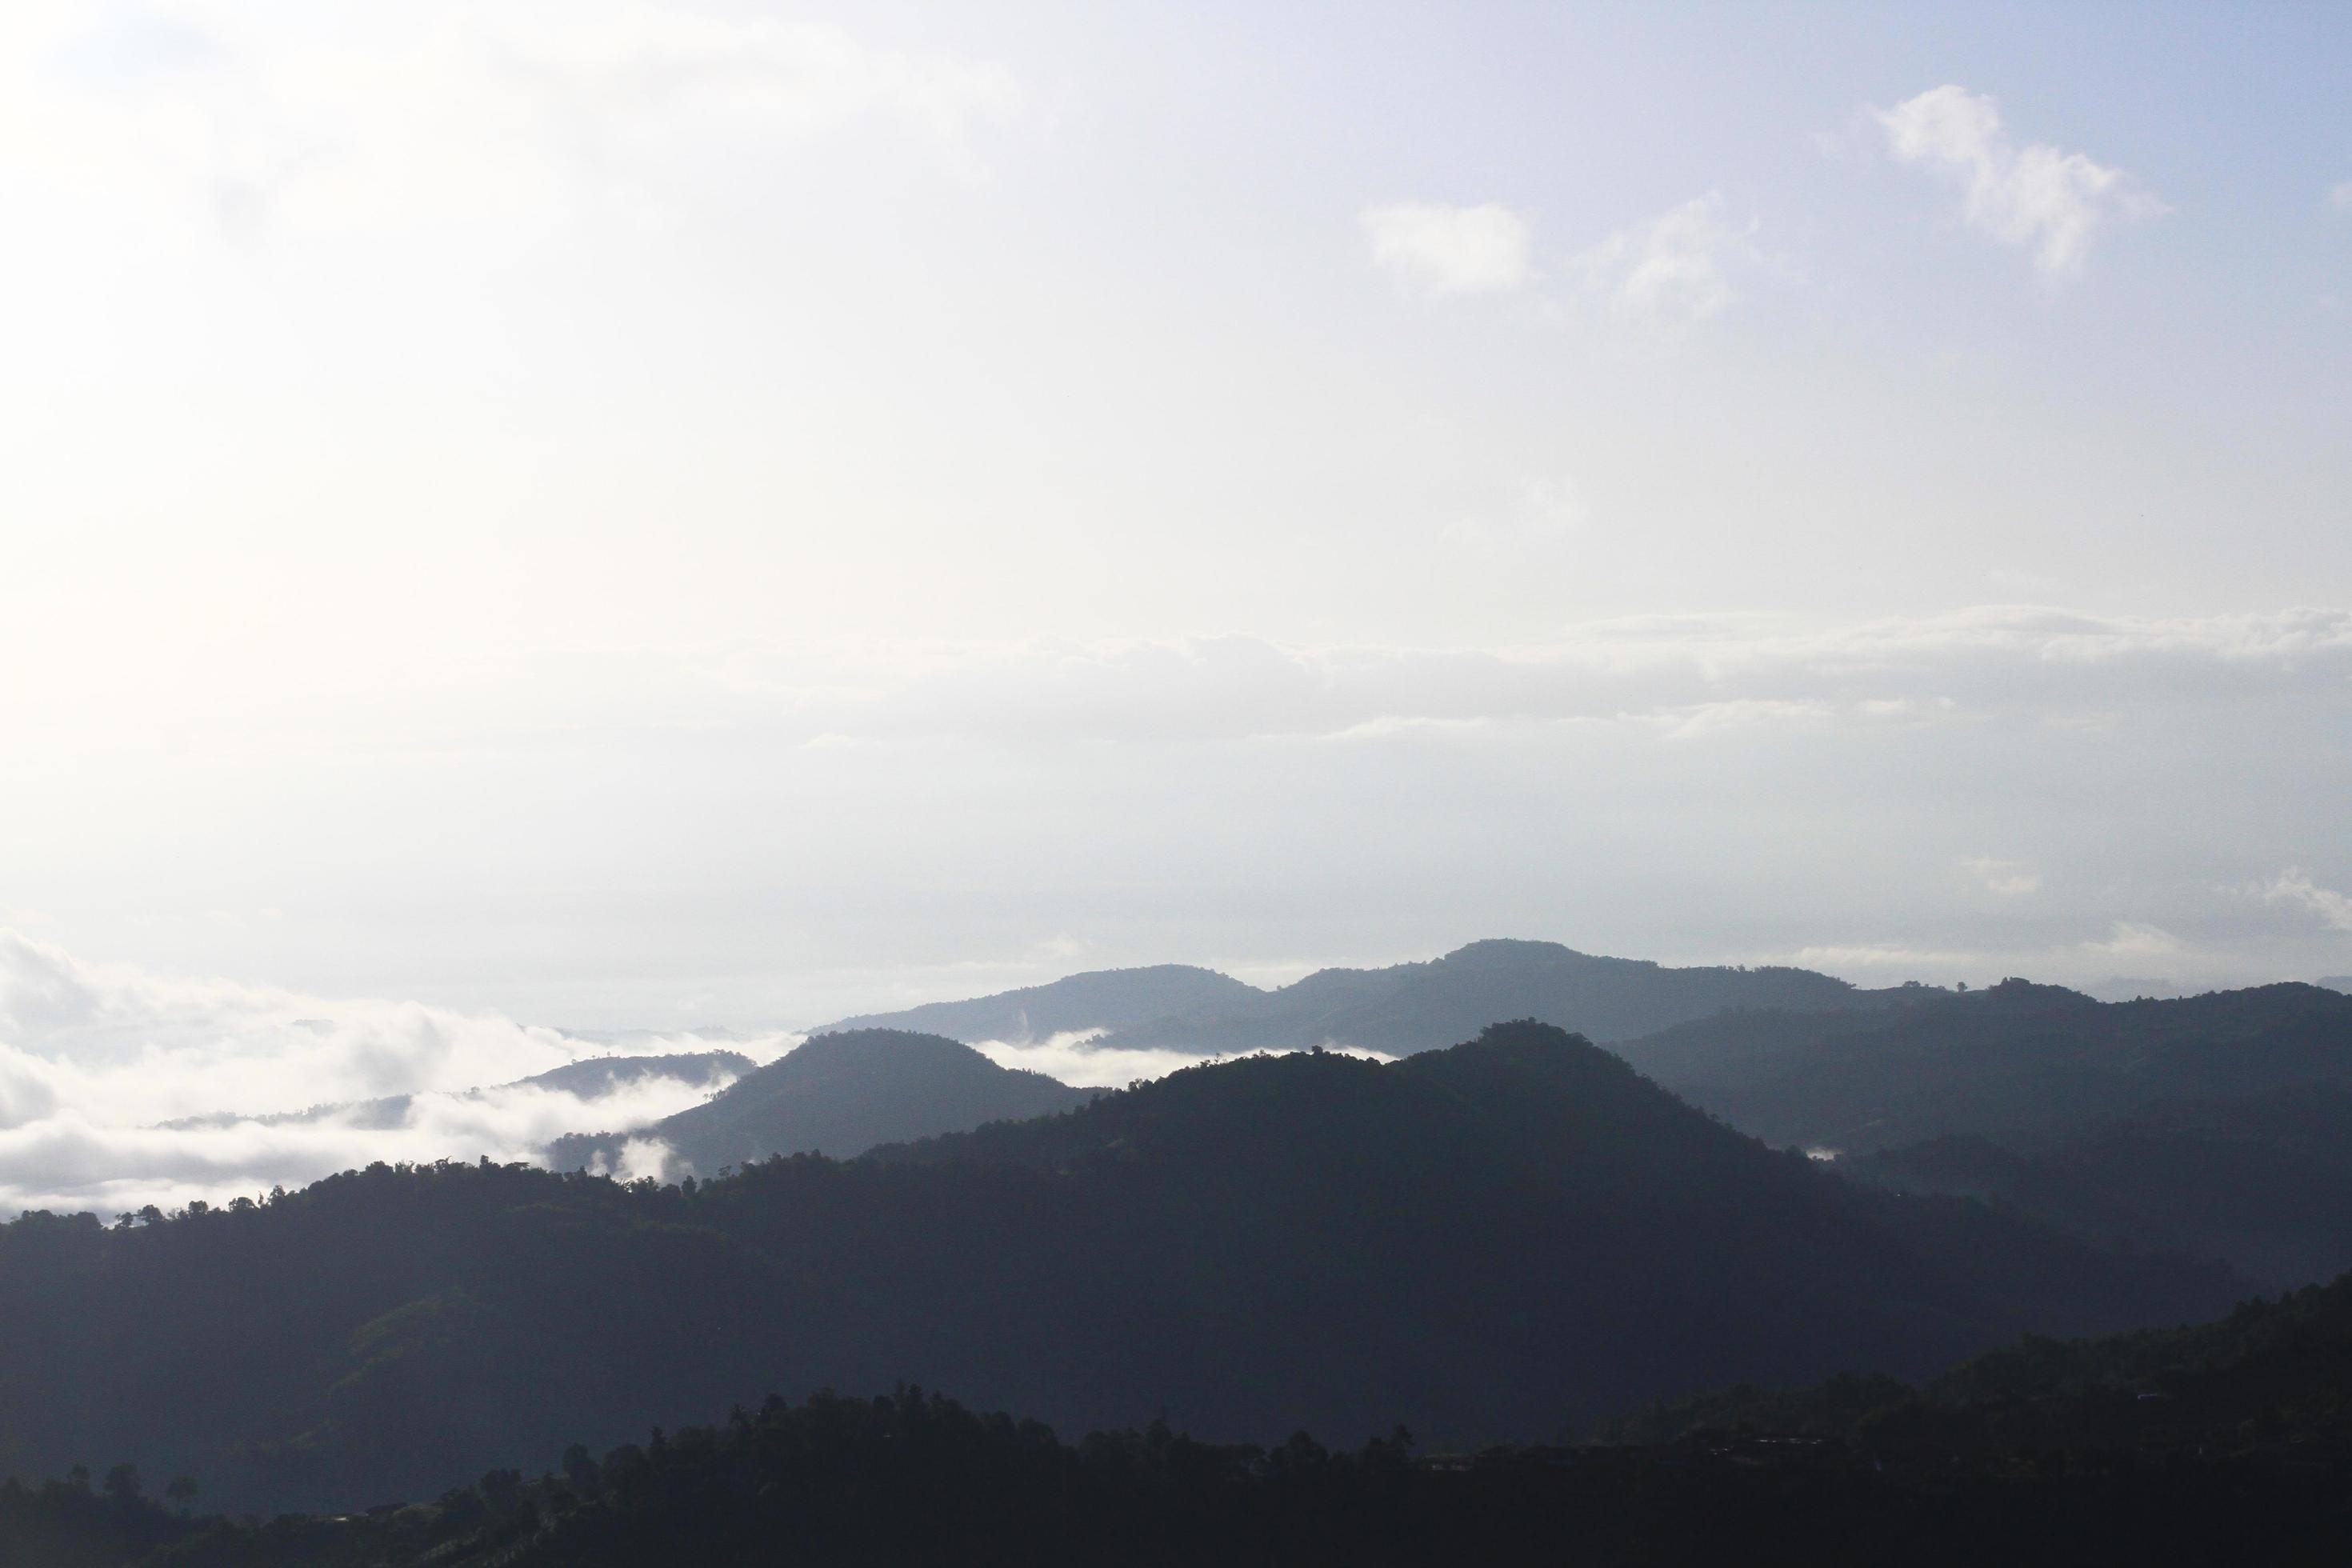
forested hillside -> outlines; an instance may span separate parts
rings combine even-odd
[[[1585,1042],[1535,1024],[1390,1067],[1320,1053],[1196,1068],[1053,1118],[881,1152],[850,1163],[802,1156],[668,1189],[517,1167],[373,1168],[255,1204],[110,1229],[90,1217],[27,1216],[0,1232],[0,1468],[35,1475],[132,1458],[152,1474],[190,1474],[227,1507],[344,1507],[428,1496],[491,1467],[547,1468],[573,1441],[601,1449],[769,1394],[923,1381],[1080,1431],[1167,1417],[1209,1439],[1271,1441],[1303,1425],[1344,1441],[1403,1422],[1436,1444],[1557,1437],[1625,1405],[1745,1379],[1792,1383],[1850,1368],[1920,1375],[2028,1329],[2058,1333],[2204,1317],[2243,1293],[2237,1279],[2160,1258],[2113,1257],[1977,1205],[1874,1194],[1719,1127]]]
[[[767,1399],[712,1423],[651,1431],[601,1453],[575,1444],[542,1474],[496,1469],[432,1498],[345,1517],[242,1521],[182,1516],[142,1498],[135,1472],[0,1489],[0,1560],[52,1568],[656,1568],[660,1565],[1019,1563],[1024,1567],[1580,1563],[1605,1568],[1706,1562],[1870,1565],[2324,1563],[2342,1561],[2352,1535],[2352,1279],[2240,1309],[2205,1326],[2073,1342],[2033,1339],[1973,1360],[1923,1387],[1855,1375],[1787,1394],[1740,1387],[1616,1421],[1601,1442],[1436,1451],[1402,1427],[1336,1451],[1301,1432],[1272,1444],[1206,1444],[1158,1423],[1065,1441],[1037,1421],[980,1413],[916,1387],[870,1398]]]
[[[1842,1013],[1730,1012],[1623,1044],[1619,1049],[1640,1071],[1771,1144],[1822,1144],[1853,1154],[1957,1132],[1993,1135],[2055,1129],[2166,1101],[2234,1098],[2310,1083],[2352,1084],[2352,996],[2314,985],[2282,984],[2178,999],[2103,1004],[2065,989],[2010,981],[1977,993],[1896,992],[1895,1005]]]
[[[2008,1135],[1952,1134],[1840,1161],[1839,1169],[1850,1176],[1898,1191],[1967,1195],[2011,1206],[2080,1234],[2121,1244],[2220,1258],[2269,1289],[2284,1289],[2333,1278],[2352,1268],[2352,1089],[2321,1081],[2229,1100],[2168,1101],[2061,1129]]]
[[[2123,1459],[2177,1467],[2192,1460],[2275,1463],[2340,1479],[2352,1474],[2352,1275],[2268,1300],[2252,1300],[2210,1323],[2069,1342],[2035,1337],[1968,1361],[1916,1387],[1890,1378],[1843,1377],[1790,1392],[1738,1387],[1688,1402],[1665,1404],[1610,1425],[1610,1436],[1655,1444],[1699,1436],[1767,1433],[1833,1438],[1873,1458],[1944,1464],[2023,1460],[2043,1468]]]
[[[788,1562],[828,1565],[1020,1564],[1022,1568],[1282,1568],[1437,1563],[1639,1565],[1727,1562],[1843,1565],[2160,1564],[2339,1562],[2352,1530],[2339,1456],[2090,1448],[2009,1458],[1921,1449],[1892,1454],[1829,1438],[1701,1435],[1665,1447],[1505,1447],[1474,1454],[1421,1454],[1404,1429],[1335,1452],[1301,1432],[1275,1446],[1204,1445],[1160,1425],[1064,1442],[1036,1422],[975,1414],[938,1395],[904,1388],[893,1395],[735,1409],[722,1423],[653,1434],[599,1456],[575,1446],[553,1474],[496,1471],[429,1501],[349,1519],[186,1523],[149,1563],[191,1568],[640,1568],[685,1563],[717,1568]],[[105,1528],[100,1510],[43,1500],[85,1530]]]

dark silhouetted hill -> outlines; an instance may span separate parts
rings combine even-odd
[[[613,1057],[578,1061],[518,1081],[521,1084],[572,1093],[585,1098],[596,1098],[647,1079],[664,1077],[716,1089],[754,1071],[756,1064],[748,1057],[732,1050],[718,1049],[663,1056]]]
[[[1399,1055],[1447,1047],[1501,1019],[1532,1018],[1605,1041],[1627,1038],[1733,1008],[1836,1009],[1867,1005],[1890,994],[1864,992],[1830,976],[1794,968],[1666,967],[1654,963],[1591,956],[1551,942],[1496,940],[1475,942],[1434,961],[1368,970],[1328,969],[1275,991],[1262,991],[1201,969],[1110,971],[969,1003],[944,1004],[861,1022],[929,1028],[963,1039],[1009,1038],[1017,1023],[1032,1035],[1068,1029],[1107,1029],[1100,1045],[1223,1055],[1344,1045]]]
[[[1065,1442],[1035,1421],[974,1413],[937,1394],[907,1388],[870,1400],[820,1394],[796,1407],[779,1399],[597,1455],[575,1445],[554,1473],[493,1472],[430,1501],[346,1518],[180,1522],[150,1510],[148,1525],[180,1535],[163,1560],[195,1568],[635,1568],[975,1563],[1055,1568],[1433,1568],[1441,1565],[1805,1563],[1810,1568],[2137,1565],[2341,1562],[2352,1523],[2342,1442],[2245,1441],[2245,1428],[2280,1421],[2278,1405],[2255,1402],[2238,1424],[2200,1414],[2178,1424],[2187,1442],[1947,1451],[1870,1429],[1880,1411],[1834,1435],[1700,1429],[1657,1447],[1504,1447],[1470,1454],[1418,1454],[1407,1430],[1335,1453],[1302,1432],[1276,1446],[1203,1444],[1159,1424]],[[120,1510],[51,1489],[18,1511],[89,1531],[90,1546],[121,1539]],[[121,1561],[90,1552],[39,1568]],[[1984,1408],[1969,1401],[1951,1407],[1964,1420]]]
[[[1082,973],[1054,982],[966,1001],[932,1003],[893,1013],[851,1017],[811,1031],[819,1034],[876,1028],[919,1031],[967,1042],[995,1041],[1025,1043],[1068,1032],[1110,1028],[1167,1017],[1249,1007],[1265,993],[1215,971],[1187,965],[1162,965]]]
[[[2352,1268],[2352,1089],[2318,1081],[2233,1100],[2167,1102],[2063,1129],[1996,1140],[1978,1134],[1954,1134],[1842,1161],[1844,1173],[1900,1191],[1961,1194],[2005,1204],[2083,1235],[2122,1245],[2165,1248],[2222,1258],[2266,1289],[2286,1289],[2336,1277]]]
[[[2063,1129],[2163,1102],[2237,1099],[2311,1083],[2352,1085],[2352,997],[2309,984],[2282,984],[2178,999],[2102,1004],[2065,989],[2011,981],[1977,993],[1896,992],[1893,1005],[1864,1011],[1810,1015],[1783,1010],[1721,1015],[1623,1044],[1621,1053],[1643,1072],[1745,1131],[1778,1145],[1820,1145],[1856,1154],[1953,1134],[1999,1136]]]
[[[705,1175],[779,1154],[814,1152],[849,1159],[876,1144],[966,1130],[997,1120],[1035,1117],[1083,1104],[1098,1091],[1071,1088],[1042,1074],[1000,1067],[967,1046],[943,1037],[898,1030],[862,1029],[813,1037],[782,1058],[746,1075],[712,1099],[624,1137],[608,1134],[567,1138],[550,1147],[550,1163],[562,1169],[614,1168],[626,1139],[656,1139],[667,1145],[688,1172]]]
[[[1880,1463],[1999,1467],[2015,1474],[2151,1464],[2186,1482],[2205,1464],[2244,1477],[2261,1464],[2282,1464],[2324,1482],[2343,1500],[2352,1474],[2352,1276],[2265,1300],[2254,1299],[2212,1322],[2064,1342],[2037,1336],[1972,1359],[1915,1388],[1894,1379],[1843,1376],[1799,1391],[1733,1388],[1679,1404],[1664,1404],[1612,1425],[1612,1436],[1638,1442],[1669,1442],[1700,1434],[1771,1433],[1830,1437]]]
[[[1198,1067],[1054,1117],[885,1150],[849,1163],[804,1155],[670,1188],[508,1166],[372,1167],[270,1201],[108,1230],[91,1217],[29,1216],[0,1230],[0,1426],[23,1472],[52,1475],[88,1455],[131,1455],[152,1474],[189,1474],[232,1510],[425,1499],[490,1467],[551,1468],[572,1441],[604,1449],[775,1391],[929,1383],[1082,1431],[1166,1416],[1215,1440],[1272,1441],[1301,1426],[1347,1436],[1407,1424],[1434,1446],[1558,1437],[1608,1411],[1745,1379],[1794,1384],[1845,1368],[1918,1376],[2023,1331],[2070,1332],[2206,1317],[2245,1292],[2235,1278],[2158,1258],[2113,1256],[1983,1205],[1872,1193],[1714,1123],[1588,1043],[1530,1022],[1391,1066],[1323,1053]]]

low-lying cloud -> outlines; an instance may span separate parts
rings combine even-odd
[[[108,1214],[257,1194],[377,1161],[526,1160],[561,1133],[638,1128],[698,1101],[718,1088],[699,1068],[610,1082],[586,1092],[514,1081],[608,1052],[606,1047],[553,1030],[407,1003],[340,1002],[223,981],[168,979],[125,966],[85,965],[57,947],[0,930],[0,1215],[23,1208],[89,1209]],[[647,1056],[707,1049],[708,1041],[687,1035],[646,1045]],[[748,1043],[752,1054],[773,1055],[782,1037]]]
[[[981,1041],[972,1047],[1000,1066],[1039,1072],[1075,1087],[1115,1089],[1224,1058],[1164,1049],[1098,1047],[1093,1043],[1104,1030],[1067,1031],[1036,1042]],[[1382,1062],[1394,1058],[1382,1053],[1332,1041],[1326,1049]],[[1258,1054],[1285,1055],[1283,1050]]]

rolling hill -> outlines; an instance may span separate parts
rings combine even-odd
[[[879,1150],[849,1163],[803,1155],[673,1188],[487,1164],[370,1168],[271,1201],[108,1229],[89,1216],[30,1215],[0,1231],[0,1466],[39,1474],[132,1456],[153,1475],[189,1474],[231,1510],[351,1506],[426,1496],[495,1466],[552,1467],[569,1442],[603,1448],[775,1393],[923,1382],[1078,1430],[1168,1419],[1213,1439],[1271,1441],[1303,1426],[1348,1440],[1404,1422],[1433,1444],[1557,1436],[1616,1408],[1744,1379],[1792,1384],[1847,1368],[1918,1376],[2023,1331],[2070,1332],[2206,1317],[2245,1292],[2226,1272],[2099,1250],[1981,1205],[1871,1193],[1721,1127],[1582,1040],[1531,1022],[1390,1066],[1320,1052],[1194,1068],[1056,1116]]]
[[[2352,996],[2312,985],[2287,984],[2177,999],[2102,1004],[2071,991],[2014,980],[1975,993],[1898,992],[1892,1005],[1847,1013],[1741,1012],[1688,1023],[1619,1047],[1637,1068],[1742,1130],[1778,1145],[1820,1145],[1858,1154],[1954,1133],[2000,1136],[2060,1129],[2164,1102],[2232,1099],[2313,1083],[2352,1085]]]
[[[1899,1191],[1962,1194],[2003,1204],[2083,1235],[2120,1245],[2164,1248],[2218,1258],[2269,1289],[2295,1288],[2352,1271],[2352,1089],[2320,1081],[2231,1100],[2170,1101],[2052,1131],[1995,1139],[1964,1132],[1884,1150],[1840,1162],[1843,1173]]]
[[[723,1169],[781,1154],[814,1152],[848,1159],[874,1145],[964,1131],[992,1121],[1039,1116],[1083,1104],[1097,1091],[1071,1088],[1041,1074],[1000,1067],[967,1046],[936,1036],[898,1030],[861,1029],[814,1037],[783,1057],[740,1078],[715,1097],[628,1135],[600,1134],[564,1138],[549,1149],[550,1163],[562,1169],[614,1168],[629,1140],[659,1140],[684,1165],[678,1174],[715,1175]]]

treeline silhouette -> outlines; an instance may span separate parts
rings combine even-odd
[[[572,1442],[600,1449],[777,1389],[886,1386],[910,1377],[1075,1430],[1124,1428],[1163,1410],[1174,1425],[1220,1441],[1382,1431],[1400,1420],[1442,1447],[1561,1438],[1612,1411],[1740,1381],[1799,1384],[1853,1367],[1918,1377],[2027,1330],[2066,1334],[2210,1317],[2247,1292],[2225,1271],[2160,1257],[2113,1255],[1978,1204],[1873,1194],[1716,1124],[1584,1040],[1524,1023],[1391,1066],[1316,1053],[1195,1068],[1057,1116],[836,1161],[801,1156],[668,1188],[507,1166],[373,1167],[264,1201],[107,1226],[91,1216],[26,1215],[0,1234],[0,1467],[50,1476],[98,1456],[131,1456],[155,1474],[191,1474],[230,1510],[337,1509],[430,1496],[489,1468],[545,1468]]]
[[[1330,1451],[1302,1432],[1274,1447],[1201,1444],[1161,1423],[1065,1443],[1040,1423],[972,1412],[940,1395],[905,1386],[893,1395],[859,1400],[822,1393],[795,1407],[772,1398],[719,1425],[653,1433],[598,1457],[575,1445],[548,1474],[497,1470],[429,1500],[341,1517],[186,1521],[133,1499],[93,1497],[85,1487],[0,1488],[0,1542],[40,1553],[8,1558],[46,1568],[646,1568],[673,1563],[1154,1565],[1533,1563],[1641,1564],[1716,1561],[1822,1564],[2130,1563],[2338,1561],[2352,1534],[2341,1432],[2293,1456],[2232,1443],[2233,1428],[2197,1429],[2200,1445],[1964,1448],[1854,1423],[1840,1436],[1790,1432],[1688,1433],[1670,1442],[1423,1454],[1403,1429],[1349,1451]]]
[[[1812,1387],[1779,1391],[1740,1385],[1688,1402],[1663,1403],[1609,1425],[1608,1435],[1618,1440],[1652,1443],[1763,1432],[1833,1438],[1878,1459],[1945,1462],[2063,1464],[2067,1455],[2130,1456],[2137,1463],[2163,1465],[2209,1459],[2270,1464],[2352,1479],[2352,1274],[2269,1300],[2250,1300],[2211,1323],[2071,1342],[2035,1337],[1970,1360],[1916,1387],[1889,1378],[1842,1375]]]

